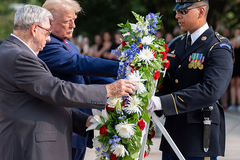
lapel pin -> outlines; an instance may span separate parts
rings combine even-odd
[[[204,37],[203,36],[201,40],[204,41],[208,38],[205,36]]]

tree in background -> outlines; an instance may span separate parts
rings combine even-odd
[[[84,12],[78,15],[78,19],[76,21],[76,28],[74,34],[74,36],[81,34],[90,38],[91,42],[93,42],[93,38],[95,34],[103,33],[104,31],[108,31],[112,34],[116,32],[118,28],[117,24],[124,21],[128,20],[135,23],[135,20],[131,13],[132,10],[141,15],[145,15],[150,12],[155,13],[160,12],[161,15],[163,15],[162,20],[162,24],[163,32],[167,33],[168,32],[172,33],[175,26],[178,26],[177,21],[175,18],[175,13],[173,10],[174,6],[176,5],[175,0],[120,0],[79,0]],[[238,14],[240,10],[240,0],[209,0],[210,4],[210,9],[209,13],[208,18],[209,25],[213,26],[214,29],[220,24],[231,29],[233,34],[233,32],[236,27],[240,27],[240,14]],[[0,39],[4,39],[12,32],[13,26],[13,20],[15,11],[9,8],[10,2],[14,3],[33,4],[41,6],[46,0],[1,0],[0,11]]]

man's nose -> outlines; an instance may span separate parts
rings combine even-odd
[[[72,20],[70,26],[71,28],[75,28],[76,27],[75,22],[76,21]]]
[[[47,36],[46,40],[48,43],[51,39],[50,36],[51,35]]]

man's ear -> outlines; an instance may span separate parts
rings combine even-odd
[[[205,8],[204,7],[200,7],[199,10],[199,17],[197,18],[200,18],[204,17],[205,13]]]
[[[30,28],[30,33],[34,38],[37,34],[38,30],[37,29],[38,27],[36,23],[34,23]]]

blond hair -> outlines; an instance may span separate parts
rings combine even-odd
[[[69,11],[70,10],[74,10],[75,14],[78,14],[81,10],[82,12],[82,8],[81,8],[79,3],[77,1],[73,0],[46,0],[42,7],[45,8],[51,12],[54,18],[55,19],[59,14],[59,12]]]

